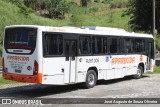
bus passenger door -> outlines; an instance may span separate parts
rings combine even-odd
[[[153,51],[154,43],[150,40],[148,40],[147,43],[147,57],[146,70],[149,71],[152,69],[152,58],[154,57],[153,54],[154,49]]]
[[[77,46],[76,42],[77,44],[76,40],[66,40],[65,43],[65,63],[64,76],[65,74],[64,78],[64,82],[67,83],[74,83],[76,80],[76,60],[77,50]]]

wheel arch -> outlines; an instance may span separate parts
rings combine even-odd
[[[94,67],[90,67],[87,71],[88,72],[90,70],[94,70],[97,76],[97,80],[98,78],[98,71],[97,67],[93,66]]]
[[[139,63],[138,68],[140,65],[143,69],[143,74],[145,70],[145,68],[144,63]]]

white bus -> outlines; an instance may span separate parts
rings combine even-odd
[[[153,72],[155,63],[154,58],[154,40],[152,36],[153,35],[132,33],[126,31],[122,29],[115,28],[99,27],[84,27],[80,28],[72,27],[52,27],[46,26],[24,25],[14,25],[5,27],[5,31],[3,47],[3,56],[2,60],[3,68],[3,78],[11,80],[41,84],[62,85],[78,83],[84,83],[86,88],[93,88],[96,84],[97,80],[107,80],[119,78],[124,78],[122,77],[133,75],[133,77],[137,79],[141,78],[143,73],[148,72]]]

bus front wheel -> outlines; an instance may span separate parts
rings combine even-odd
[[[87,72],[86,79],[86,80],[84,84],[85,86],[85,88],[90,89],[88,88],[93,88],[96,84],[97,80],[97,76],[94,70],[90,70]]]
[[[142,77],[143,73],[143,67],[142,66],[138,66],[137,72],[133,77],[136,79],[140,79]]]

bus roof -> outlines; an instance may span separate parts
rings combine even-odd
[[[23,27],[29,27],[41,29],[41,31],[46,32],[57,32],[72,33],[82,34],[91,35],[89,34],[93,35],[91,34],[96,35],[103,35],[116,36],[137,37],[149,38],[153,38],[154,37],[150,34],[143,34],[131,32],[129,32],[123,29],[117,28],[106,27],[92,26],[75,27],[68,26],[58,27],[47,26],[31,25],[13,25],[11,26],[6,26],[5,28]]]

